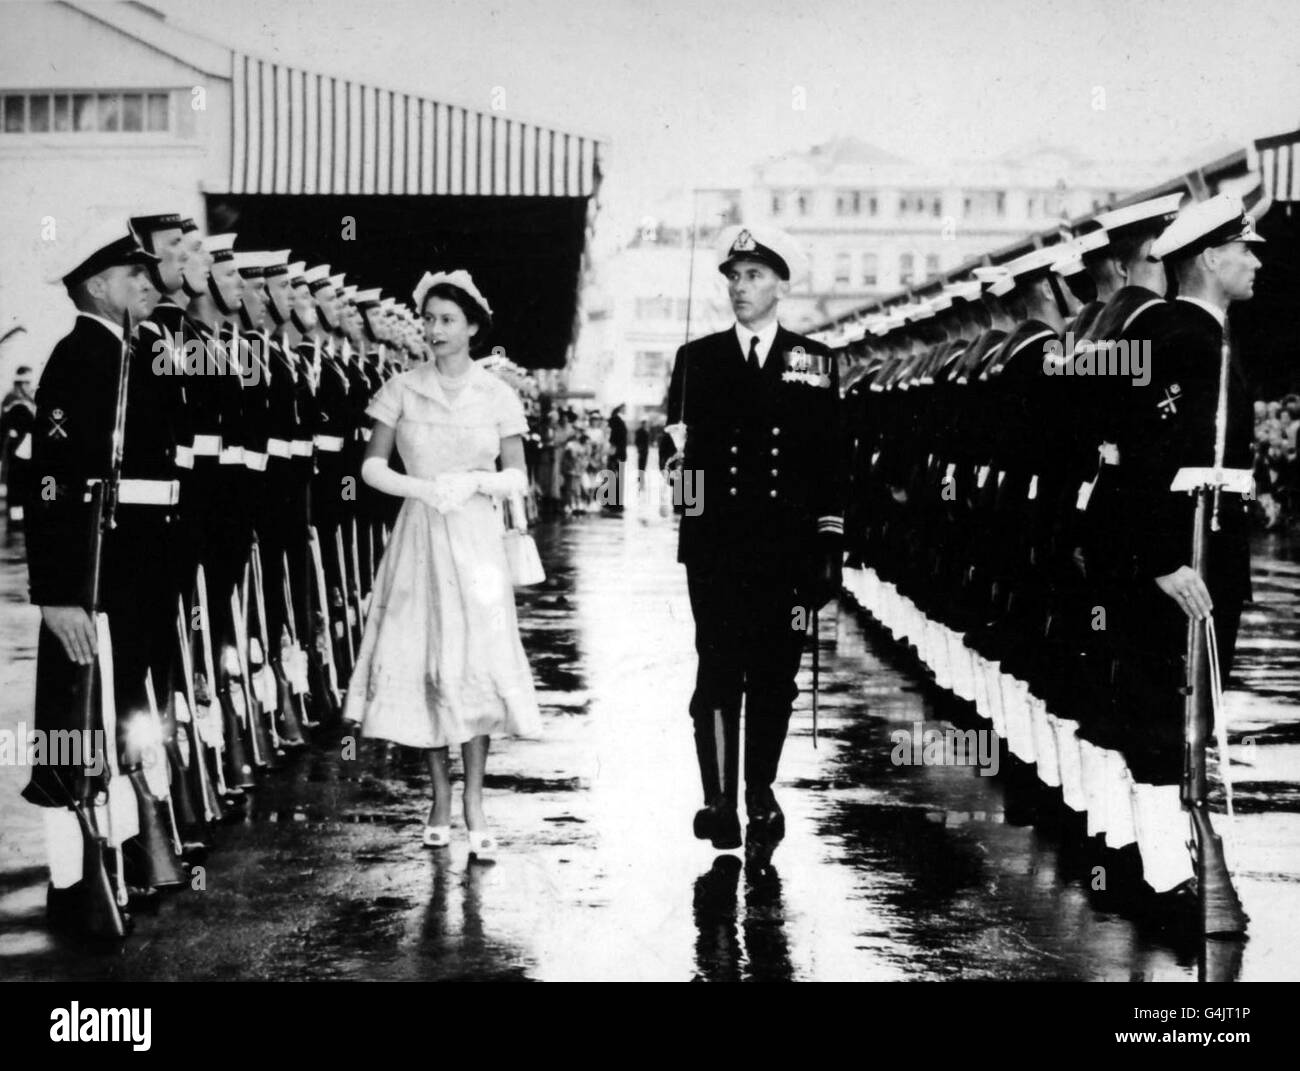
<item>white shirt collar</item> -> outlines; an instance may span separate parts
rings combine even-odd
[[[757,353],[760,367],[764,366],[779,327],[778,321],[774,319],[759,332],[753,331],[738,322],[735,326],[735,332],[741,347],[742,353],[747,360],[750,347],[750,339],[755,337],[759,339]]]
[[[97,314],[79,310],[77,316],[88,318],[101,324],[110,331],[120,343],[123,339],[123,331],[121,325],[114,322]]]
[[[1177,300],[1184,301],[1198,306],[1202,308],[1212,315],[1222,328],[1226,328],[1226,311],[1202,299],[1196,297],[1183,295],[1178,295]]]

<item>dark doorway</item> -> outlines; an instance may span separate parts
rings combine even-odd
[[[526,368],[562,368],[574,331],[588,208],[586,197],[283,195],[219,195],[207,195],[208,233],[237,232],[237,249],[293,249],[293,259],[330,264],[333,271],[347,273],[348,282],[383,290],[406,303],[423,272],[466,268],[494,310],[494,328],[488,346],[502,346],[511,360]]]

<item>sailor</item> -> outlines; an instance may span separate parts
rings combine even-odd
[[[1250,594],[1248,505],[1252,495],[1253,410],[1246,378],[1234,351],[1229,308],[1252,297],[1260,262],[1255,251],[1262,239],[1238,197],[1223,193],[1187,207],[1150,248],[1177,283],[1177,297],[1165,306],[1163,329],[1152,344],[1150,385],[1131,392],[1118,429],[1124,508],[1117,515],[1127,527],[1128,568],[1133,588],[1125,634],[1128,656],[1122,660],[1121,691],[1127,737],[1124,750],[1135,780],[1134,797],[1145,880],[1155,892],[1184,897],[1191,887],[1192,862],[1185,848],[1187,821],[1179,802],[1184,720],[1183,665],[1189,622],[1212,620],[1222,681],[1228,682],[1242,606]],[[1179,480],[1214,465],[1221,355],[1225,343],[1230,351],[1223,489],[1215,495],[1217,517],[1209,535],[1205,582],[1191,566],[1194,499]]]
[[[708,496],[706,509],[686,509],[680,523],[679,560],[686,566],[699,661],[695,692],[690,705],[705,805],[695,818],[695,834],[722,850],[741,846],[738,804],[740,714],[744,700],[746,809],[750,842],[774,844],[784,833],[784,817],[772,791],[796,691],[795,678],[812,616],[838,591],[842,556],[844,479],[836,366],[827,347],[782,328],[776,314],[803,261],[791,237],[768,227],[729,226],[718,237],[718,259],[737,321],[732,328],[688,343],[677,351],[666,410],[678,437],[665,443],[665,457],[684,452],[676,478]]]
[[[0,482],[5,483],[7,515],[10,523],[23,522],[25,504],[31,488],[30,465],[32,446],[31,434],[35,425],[36,407],[31,388],[31,366],[21,365],[16,370],[13,387],[0,404],[0,469],[4,470]]]
[[[171,523],[179,494],[171,425],[154,410],[154,376],[129,376],[115,524],[105,533],[99,563],[99,618],[88,614],[88,583],[94,564],[88,559],[89,491],[94,482],[111,476],[118,377],[132,319],[145,311],[147,266],[160,261],[141,247],[124,222],[106,221],[57,251],[48,281],[63,284],[78,313],[72,331],[57,344],[43,372],[38,392],[27,547],[31,601],[42,609],[38,646],[35,721],[37,730],[81,732],[86,688],[94,689],[100,733],[91,796],[110,795],[100,823],[111,847],[127,850],[137,862],[135,880],[148,879],[156,886],[179,884],[183,876],[165,849],[154,868],[139,859],[140,833],[158,830],[144,819],[157,817],[141,770],[139,730],[146,728],[151,686],[150,671],[174,636],[171,577],[156,565],[172,535]],[[90,878],[83,880],[86,859],[79,823],[71,807],[82,795],[82,777],[93,775],[81,766],[48,761],[36,764],[23,797],[46,810],[51,877],[48,905],[50,925],[80,934],[103,933],[103,914],[92,914]],[[120,903],[129,893],[125,865],[112,866]]]

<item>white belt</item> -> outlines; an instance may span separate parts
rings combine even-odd
[[[293,456],[303,456],[310,457],[313,452],[313,448],[314,444],[312,440],[293,440],[291,443],[291,452]]]
[[[193,448],[188,446],[177,445],[175,449],[175,455],[174,459],[175,463],[178,468],[189,469],[193,468],[195,454]]]
[[[244,457],[244,451],[242,446],[228,446],[221,449],[220,456],[220,463],[224,465],[229,464],[242,464]]]
[[[221,435],[194,435],[193,452],[195,456],[218,456],[221,451]]]
[[[1117,466],[1121,463],[1120,452],[1116,444],[1108,442],[1104,442],[1099,446],[1098,451],[1102,464],[1106,465]]]
[[[246,448],[243,451],[243,462],[246,468],[250,470],[260,472],[265,471],[268,460],[268,453],[254,451]]]
[[[118,500],[120,504],[169,506],[177,504],[179,497],[179,480],[132,479],[120,479],[118,487]]]
[[[317,435],[314,440],[315,446],[323,452],[338,452],[343,449],[344,441],[343,436],[321,435]]]
[[[1208,467],[1186,467],[1179,470],[1171,484],[1171,491],[1193,491],[1205,487],[1220,487],[1224,490],[1250,496],[1254,494],[1254,482],[1252,470]]]
[[[290,441],[276,438],[269,438],[267,444],[267,453],[271,456],[281,458],[289,458],[292,453],[292,447]]]

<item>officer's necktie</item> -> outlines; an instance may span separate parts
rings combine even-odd
[[[757,335],[751,336],[748,358],[748,366],[753,373],[757,374],[760,370],[760,365],[758,355],[758,350],[759,340]]]

